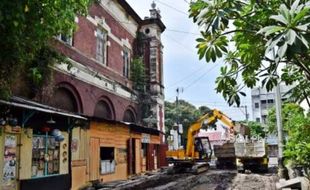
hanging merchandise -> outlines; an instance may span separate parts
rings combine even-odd
[[[52,132],[52,134],[55,138],[56,141],[60,142],[64,140],[64,137],[59,129],[54,129]]]

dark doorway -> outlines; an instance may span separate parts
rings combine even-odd
[[[127,143],[128,165],[128,175],[131,175],[136,174],[136,152],[135,150],[136,146],[135,139],[131,138],[132,139],[129,139]]]

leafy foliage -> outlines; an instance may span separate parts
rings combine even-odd
[[[189,126],[210,109],[208,107],[204,106],[199,107],[198,109],[193,105],[189,103],[184,100],[179,100],[178,106],[176,106],[176,102],[169,102],[165,101],[165,121],[166,131],[170,131],[175,123],[179,123],[183,125],[183,138],[187,137],[187,131]]]
[[[304,115],[304,110],[299,105],[292,103],[286,103],[282,105],[282,122],[284,130],[287,131],[292,127],[294,126],[294,119],[297,117],[303,117]],[[271,133],[277,133],[276,118],[276,112],[275,108],[271,108],[268,112],[267,119],[268,132]]]
[[[247,125],[250,129],[251,136],[257,136],[262,137],[264,138],[266,134],[263,127],[260,123],[251,121],[247,122]]]
[[[309,168],[310,166],[310,119],[309,117],[305,117],[301,115],[296,115],[292,120],[293,123],[290,124],[288,131],[288,140],[285,146],[284,155],[289,159],[293,161],[295,165],[300,165],[305,166]]]
[[[86,15],[90,0],[79,0],[75,1],[61,0],[50,1],[44,0],[20,1],[16,1],[2,0],[0,6],[0,45],[1,49],[0,60],[0,90],[2,98],[7,97],[10,93],[11,87],[14,79],[22,71],[26,71],[33,76],[31,77],[36,84],[45,77],[41,71],[42,67],[33,67],[36,65],[34,59],[39,58],[43,51],[47,49],[49,40],[60,33],[66,34],[70,34],[76,26],[75,17],[79,15]]]
[[[137,57],[139,58],[134,58],[131,63],[131,79],[133,82],[133,88],[138,91],[141,92],[143,92],[145,89],[146,82],[145,69],[144,64],[142,58],[143,57]]]
[[[226,65],[221,68],[221,72],[216,81],[216,90],[223,95],[230,105],[235,104],[240,105],[240,96],[246,95],[241,91],[245,86],[252,88],[258,83],[260,76],[262,79],[261,83],[269,91],[282,80],[287,84],[297,84],[296,88],[291,91],[292,95],[297,102],[308,98],[310,89],[309,81],[310,77],[309,50],[310,35],[309,31],[310,19],[310,2],[305,0],[289,1],[282,1],[278,0],[270,1],[264,1],[218,0],[196,0],[191,3],[189,12],[193,21],[199,25],[202,30],[201,37],[197,39],[198,54],[200,59],[205,58],[207,62],[212,61],[214,62],[220,58],[224,57]],[[283,69],[281,75],[277,74],[277,70],[281,64]],[[241,75],[243,83],[239,84],[237,81]],[[235,48],[229,48],[233,44]]]
[[[286,132],[288,139],[285,146],[284,155],[296,165],[302,165],[310,168],[310,118],[305,116],[303,111],[304,111],[301,107],[292,103],[288,103],[283,105],[282,111],[284,131]],[[276,121],[275,110],[274,108],[269,111],[267,119],[268,119],[268,123],[269,131],[275,133],[276,129]]]

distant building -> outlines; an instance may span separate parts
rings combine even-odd
[[[266,88],[262,88],[259,87],[252,89],[251,93],[252,105],[253,121],[259,122],[263,124],[266,124],[266,119],[268,114],[268,110],[274,106],[275,104],[275,98],[276,94],[275,93],[275,89],[271,90],[273,91],[268,92]],[[291,88],[292,90],[292,86],[280,85],[280,89],[282,100],[283,101],[287,100],[290,97],[286,94]]]
[[[216,145],[222,145],[230,139],[230,136],[228,128],[223,125],[219,124],[217,124],[217,126],[216,130],[200,130],[200,132],[198,134],[199,137],[208,137],[210,142],[211,147],[213,150],[213,146]]]

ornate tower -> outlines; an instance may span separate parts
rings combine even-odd
[[[151,116],[156,122],[156,128],[162,132],[165,132],[164,121],[164,94],[163,71],[163,55],[162,51],[163,47],[161,40],[161,35],[164,31],[166,27],[161,20],[161,17],[159,9],[156,9],[156,4],[153,2],[151,5],[150,13],[150,17],[146,17],[142,22],[140,27],[140,31],[143,35],[144,47],[144,60],[146,68],[147,80],[149,85],[147,89],[150,95],[150,105]],[[165,140],[162,138],[162,142]]]

